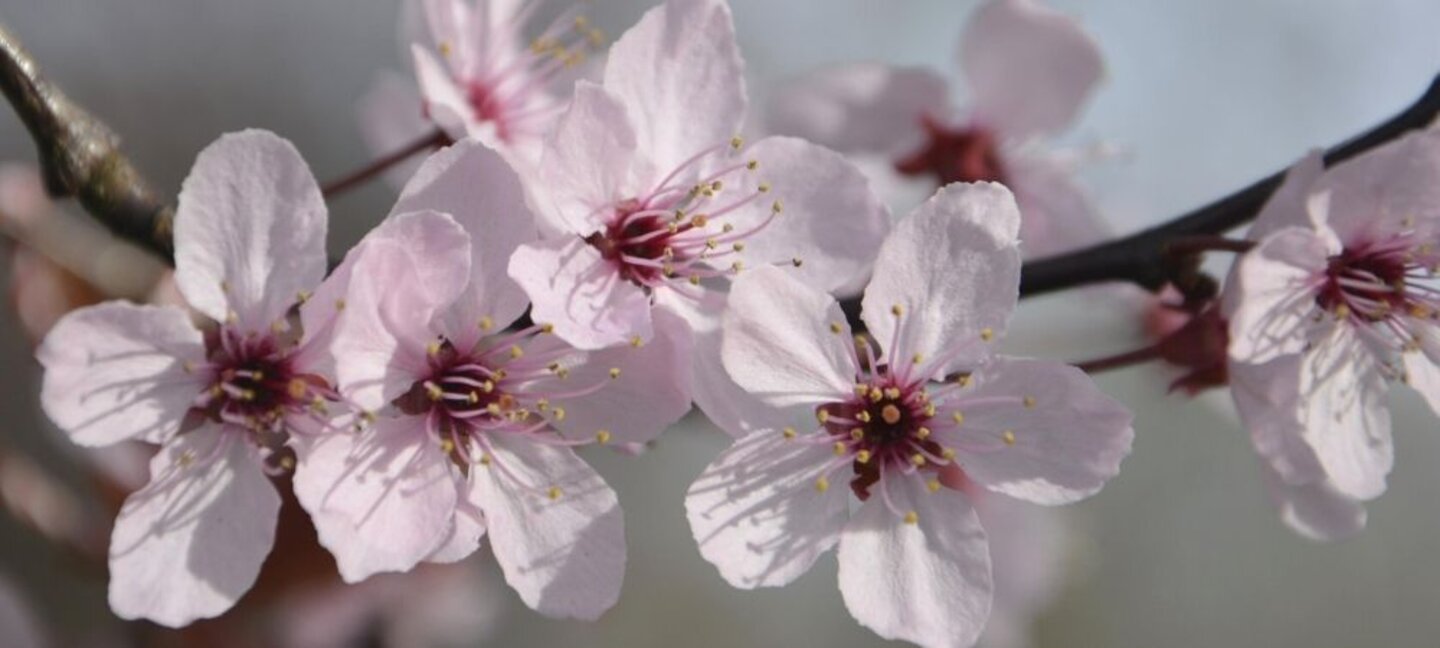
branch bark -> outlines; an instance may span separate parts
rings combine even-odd
[[[35,62],[6,27],[0,24],[0,88],[35,141],[47,190],[54,197],[74,197],[95,218],[119,236],[131,241],[173,263],[171,230],[175,209],[159,197],[121,150],[119,138],[100,121],[73,103],[57,88],[42,77]]]

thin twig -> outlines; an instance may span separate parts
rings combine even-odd
[[[366,182],[395,165],[421,152],[448,145],[452,142],[443,130],[435,129],[395,151],[385,155],[342,177],[326,182],[322,188],[322,193],[328,198],[348,190]]]
[[[10,32],[0,24],[0,88],[30,133],[36,144],[47,191],[54,197],[74,197],[94,217],[118,235],[172,262],[171,226],[174,209],[157,196],[148,183],[120,150],[119,138],[101,122],[81,109],[41,76],[34,61]]]
[[[1159,359],[1160,355],[1160,346],[1157,344],[1114,355],[1085,361],[1071,363],[1076,367],[1088,373],[1097,373],[1131,366]]]

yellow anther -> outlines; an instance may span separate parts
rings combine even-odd
[[[176,462],[182,467],[188,467],[193,464],[196,458],[194,453],[190,450],[186,450],[181,453]]]
[[[734,231],[734,225],[730,223],[723,224],[721,229],[722,233],[730,233]]]
[[[564,421],[566,417],[566,410],[562,407],[553,407],[553,416],[555,421]]]
[[[295,458],[287,455],[282,457],[279,462],[282,469],[289,471],[294,469],[296,464]]]
[[[697,286],[701,284],[701,278],[697,275],[692,275],[688,277],[689,284]]]
[[[863,428],[854,428],[850,430],[850,435],[853,440],[858,441],[862,440],[865,434]]]
[[[757,191],[760,193],[768,193],[771,189],[771,184],[767,182],[761,182],[757,187]]]
[[[1028,396],[1028,395],[1023,398],[1023,403],[1024,407],[1029,408],[1034,408],[1038,402],[1034,396]]]
[[[933,403],[927,403],[923,411],[926,417],[934,417],[936,413],[937,409],[936,405]]]
[[[297,304],[306,304],[313,295],[311,292],[302,290],[297,293],[296,300]]]
[[[866,396],[869,392],[870,386],[863,383],[858,383],[853,386],[853,390],[854,390],[857,396],[862,398]]]
[[[714,180],[710,185],[710,189],[714,192],[718,192],[722,190],[723,184],[721,180]]]
[[[743,137],[737,136],[733,136],[730,141],[730,145],[732,149],[738,150],[743,147],[744,143]]]
[[[829,415],[828,411],[823,409],[816,410],[816,417],[818,421],[822,424],[827,423],[829,419]]]
[[[679,229],[679,225],[674,222],[667,224],[667,229],[668,233],[673,234],[678,233]]]
[[[923,454],[917,453],[911,456],[910,460],[912,464],[918,467],[926,465],[926,458]]]
[[[675,256],[675,251],[673,247],[668,245],[663,248],[662,253],[663,258],[669,260],[673,260]]]
[[[515,409],[517,402],[514,396],[509,394],[502,394],[496,402],[500,408],[507,411]]]
[[[436,356],[440,353],[442,346],[437,340],[427,343],[426,350],[427,355],[432,357]]]
[[[223,293],[229,293],[231,289],[231,284],[226,280],[222,280],[220,283],[220,288]]]
[[[470,391],[467,395],[467,402],[472,405],[477,404],[479,400],[479,396],[478,392],[474,391]]]
[[[621,368],[611,368],[608,373],[609,377],[612,379],[616,379],[620,377],[621,373]]]
[[[1016,441],[1016,436],[1012,430],[1004,430],[1001,435],[1002,441],[1008,446],[1013,446]]]
[[[856,414],[856,419],[862,422],[867,423],[871,422],[872,418],[871,414],[867,411],[862,411]]]
[[[232,325],[238,322],[238,314],[234,311],[229,311],[226,316],[225,322]]]
[[[917,525],[919,520],[918,512],[914,511],[909,511],[905,513],[903,520],[905,524],[910,525]]]
[[[359,416],[364,423],[374,423],[377,417],[375,413],[370,411],[362,411]]]
[[[827,477],[822,476],[817,479],[815,483],[815,487],[816,491],[823,493],[827,491],[829,487],[829,483]]]
[[[836,441],[833,445],[833,450],[834,454],[838,456],[844,456],[847,452],[847,447],[844,442]]]
[[[493,319],[489,316],[484,316],[479,319],[478,326],[482,331],[488,331],[494,328],[495,325]]]
[[[962,388],[970,385],[972,378],[970,374],[961,374],[955,377],[955,383]]]
[[[930,479],[926,484],[927,490],[932,493],[938,492],[943,485],[936,479]]]
[[[870,450],[866,450],[862,449],[856,453],[855,460],[860,463],[864,464],[868,463],[872,455]]]
[[[674,266],[670,262],[666,262],[662,264],[662,274],[666,277],[674,277],[676,274]]]
[[[605,429],[597,430],[595,437],[598,444],[607,444],[611,440],[612,436],[611,432]]]
[[[709,250],[715,250],[718,246],[718,239],[711,237],[713,238],[707,238],[704,243],[708,251]]]
[[[893,404],[886,404],[881,411],[881,417],[884,422],[888,424],[893,425],[900,421],[902,414],[899,408]]]
[[[288,325],[282,320],[277,320],[271,324],[271,329],[272,333],[276,334],[280,334],[284,332],[288,329]]]
[[[745,248],[745,244],[742,242],[737,242],[732,244],[732,250],[736,252],[743,252]]]
[[[492,380],[487,380],[482,383],[481,388],[485,393],[492,393],[495,388],[495,384]]]
[[[884,390],[884,394],[887,398],[892,399],[899,399],[901,394],[900,388],[895,387],[891,387]]]
[[[335,309],[338,311],[342,311],[346,308],[347,304],[344,299],[337,299],[334,304]]]
[[[558,486],[553,486],[549,488],[547,495],[551,501],[558,500],[562,496],[563,492]]]
[[[924,440],[928,438],[931,434],[931,429],[922,426],[917,429],[915,435],[920,440]]]
[[[872,387],[868,395],[869,399],[873,402],[878,402],[884,399],[884,393],[882,389],[878,387]]]
[[[771,206],[772,213],[777,215],[783,212],[784,209],[782,201],[777,200],[772,203],[772,208]]]
[[[753,171],[758,169],[759,164],[758,160],[749,160],[746,165],[747,170]]]
[[[834,334],[839,334],[843,331],[842,326],[839,322],[831,322],[829,326],[830,331]]]
[[[451,55],[452,51],[452,47],[448,41],[441,41],[438,45],[438,49],[440,54],[447,57]]]
[[[182,363],[182,371],[188,374],[194,372],[195,366],[193,362],[187,360]]]
[[[917,365],[921,364],[923,362],[924,358],[923,354],[915,353],[912,357],[912,364]]]
[[[455,444],[453,440],[449,438],[444,438],[440,440],[440,446],[444,454],[451,454],[455,449]]]
[[[644,340],[638,335],[633,335],[629,341],[629,345],[635,348],[639,348],[643,346]]]
[[[994,332],[992,328],[987,327],[980,330],[980,336],[982,340],[988,342],[992,340],[994,336]]]
[[[944,448],[942,451],[942,458],[948,461],[953,461],[956,456],[956,451],[952,448]]]
[[[492,459],[488,453],[484,454],[480,457],[479,463],[484,466],[490,466]]]
[[[900,304],[896,304],[891,307],[890,311],[893,316],[898,317],[903,316],[903,308]]]
[[[793,267],[800,268],[803,264],[803,259],[798,257],[794,257],[791,261]]]
[[[486,406],[486,411],[493,416],[500,416],[502,413],[502,409],[498,403],[494,403],[492,402]]]
[[[555,328],[553,323],[545,323],[540,325],[540,330],[542,333],[549,334],[553,333]]]
[[[570,369],[566,367],[560,367],[554,372],[558,379],[567,379],[570,374]]]
[[[743,261],[738,260],[732,263],[731,268],[733,272],[738,273],[742,271],[744,267]]]
[[[705,228],[708,224],[708,216],[704,214],[697,214],[691,218],[691,225],[697,228]]]
[[[524,354],[523,348],[518,345],[512,345],[509,350],[509,354],[512,359],[520,359]]]
[[[788,440],[796,438],[798,432],[792,427],[786,427],[782,429],[782,434],[784,438]]]
[[[309,389],[309,385],[303,379],[297,378],[292,378],[287,385],[287,391],[291,398],[298,400],[304,398]]]

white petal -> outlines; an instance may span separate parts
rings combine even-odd
[[[1317,149],[1309,152],[1288,170],[1282,184],[1267,201],[1247,233],[1249,239],[1258,241],[1279,230],[1288,227],[1315,228],[1316,224],[1307,206],[1314,184],[1324,171],[1323,151]]]
[[[957,432],[950,432],[936,439],[958,439],[959,461],[968,476],[983,487],[1035,503],[1051,505],[1069,503],[1093,494],[1118,473],[1121,460],[1129,454],[1134,435],[1131,425],[1132,415],[1121,404],[1102,393],[1084,371],[1060,363],[1024,359],[996,358],[973,375],[974,387],[943,407],[957,402],[965,417]],[[1010,398],[1010,404],[980,404],[968,408],[965,401]]]
[[[837,471],[834,484],[818,482],[835,459],[828,445],[786,439],[779,430],[758,430],[738,440],[707,467],[690,488],[686,498],[687,517],[702,556],[717,567],[727,582],[738,588],[785,586],[808,570],[816,559],[834,546],[848,517],[849,486],[842,478],[850,473],[848,468]]]
[[[348,279],[344,309],[336,329],[332,350],[336,358],[336,378],[341,391],[364,409],[374,412],[407,390],[426,367],[426,346],[436,338],[431,319],[456,299],[469,281],[470,246],[468,236],[450,216],[434,212],[418,212],[389,217],[359,244],[335,275]]]
[[[1307,483],[1326,479],[1323,467],[1305,438],[1300,394],[1300,356],[1294,354],[1279,357],[1264,364],[1230,362],[1228,368],[1232,395],[1237,411],[1257,453],[1266,461],[1269,468],[1290,484]]]
[[[477,130],[481,127],[474,118],[474,112],[464,92],[456,83],[442,64],[425,48],[417,44],[411,48],[416,76],[424,103],[425,115],[455,140],[463,138],[473,129]]]
[[[946,489],[930,494],[921,479],[895,475],[884,480],[897,511],[889,510],[877,491],[845,526],[838,553],[840,589],[849,612],[863,625],[887,639],[901,639],[926,646],[967,648],[975,643],[989,615],[994,590],[986,535],[965,495]],[[916,513],[916,523],[906,523],[901,516],[908,511]]]
[[[1325,480],[1298,485],[1287,483],[1277,473],[1266,467],[1264,473],[1266,484],[1285,524],[1299,534],[1309,539],[1319,541],[1333,541],[1352,536],[1365,528],[1368,515],[1363,503],[1339,493]]]
[[[974,98],[974,109],[979,120],[1011,137],[1053,134],[1064,129],[1074,120],[1104,73],[1099,46],[1073,19],[1030,0],[991,0],[976,11],[967,24],[961,40],[961,63]]]
[[[571,450],[500,434],[491,436],[492,466],[478,468],[473,476],[472,500],[484,510],[495,555],[509,584],[531,608],[549,616],[595,620],[618,600],[626,559],[622,514],[614,492],[603,479]]]
[[[252,586],[272,546],[280,500],[243,431],[206,426],[176,437],[151,461],[151,483],[125,500],[111,538],[109,600],[114,612],[123,619],[146,619],[171,627],[181,627],[197,619],[215,617],[229,609]]]
[[[1015,194],[1022,215],[1020,234],[1022,251],[1027,259],[1041,258],[1104,242],[1112,233],[1108,225],[1098,212],[1091,198],[1075,181],[1070,171],[1057,161],[1038,155],[1011,154],[1006,157],[1006,183]]]
[[[790,271],[804,283],[829,292],[862,279],[874,260],[876,248],[889,230],[890,215],[858,167],[833,151],[796,138],[772,137],[763,139],[744,151],[743,155],[758,162],[757,180],[770,183],[772,189],[767,195],[725,215],[722,220],[741,232],[750,231],[772,218],[772,207],[777,200],[784,210],[761,230],[745,239],[743,258],[747,265],[775,264],[788,265],[799,258],[803,265]],[[734,258],[726,257],[723,267],[728,267]]]
[[[1303,354],[1300,366],[1300,400],[1303,413],[1305,440],[1314,450],[1322,466],[1338,492],[1363,501],[1385,492],[1387,476],[1393,464],[1393,444],[1387,400],[1388,385],[1380,372],[1377,361],[1349,327],[1336,325],[1328,337],[1318,341],[1312,350]]]
[[[907,153],[923,144],[925,133],[921,125],[924,117],[945,119],[952,110],[948,101],[949,87],[945,79],[925,68],[902,68],[871,62],[828,65],[777,87],[768,111],[766,124],[771,132],[803,138],[845,153],[876,152],[891,154]]]
[[[622,200],[634,198],[649,187],[643,185],[659,179],[649,177],[653,172],[641,159],[635,126],[623,103],[605,88],[586,81],[576,83],[573,99],[546,141],[534,181],[548,221],[562,229],[581,236],[588,235],[603,226],[608,215],[602,211]]]
[[[187,372],[185,365],[200,366],[205,358],[202,336],[184,311],[171,307],[141,306],[115,301],[73,311],[60,320],[49,332],[36,353],[45,370],[40,400],[48,416],[78,444],[90,446],[107,445],[131,438],[159,442],[176,432],[206,382],[201,372]]]
[[[407,571],[436,551],[452,535],[458,486],[449,458],[426,432],[422,417],[381,418],[364,433],[327,435],[310,444],[298,444],[294,487],[297,497],[314,520],[321,544],[332,552],[345,582],[356,583],[377,573]]]
[[[556,335],[580,349],[597,349],[628,342],[637,336],[642,340],[649,340],[653,332],[648,297],[638,286],[623,279],[615,266],[603,258],[593,246],[576,237],[564,237],[520,246],[510,260],[508,273],[532,299],[532,320],[552,324]]]
[[[458,348],[469,348],[478,340],[479,330],[477,323],[485,316],[501,328],[518,319],[528,304],[527,296],[506,272],[510,257],[518,247],[537,238],[535,220],[527,205],[520,179],[510,165],[495,151],[476,140],[463,140],[428,158],[403,191],[391,214],[427,210],[450,214],[469,234],[471,254],[470,282],[446,315],[454,320],[448,332]]]
[[[426,558],[426,562],[446,564],[458,562],[472,555],[479,547],[486,530],[486,526],[483,512],[476,506],[462,499],[458,501],[454,515],[454,523],[450,534],[442,544]]]
[[[325,275],[327,212],[322,194],[306,163],[291,143],[267,131],[251,130],[224,135],[201,152],[182,186],[175,218],[176,283],[190,305],[217,321],[224,321],[233,313],[244,330],[265,331],[294,305],[301,292],[312,290]]]
[[[1310,342],[1311,315],[1316,312],[1315,281],[1325,270],[1329,254],[1321,237],[1308,230],[1297,228],[1286,228],[1272,234],[1237,261],[1226,291],[1234,295],[1229,298],[1229,357],[1234,361],[1258,364],[1286,354],[1296,353]]]
[[[1343,242],[1380,241],[1397,232],[1414,229],[1417,223],[1432,233],[1440,220],[1440,184],[1434,181],[1440,174],[1440,131],[1431,129],[1412,132],[1401,138],[1327,170],[1312,188],[1312,195],[1328,195],[1328,211],[1323,218]]]
[[[790,277],[781,268],[763,267],[742,274],[733,284],[728,307],[723,317],[722,360],[725,368],[735,382],[773,408],[803,408],[848,397],[852,392],[857,370],[852,347],[853,339],[844,315],[833,298]]]
[[[635,26],[625,32],[609,49],[603,86],[622,100],[637,128],[640,146],[660,170],[667,172],[705,148],[724,143],[741,131],[747,102],[743,73],[744,66],[736,41],[729,8],[723,0],[671,0],[647,12]]]
[[[1021,216],[1011,193],[1001,185],[991,183],[953,184],[943,188],[913,214],[899,223],[881,248],[872,279],[862,301],[862,316],[870,331],[889,354],[899,357],[919,354],[931,361],[947,350],[955,352],[954,359],[936,367],[937,375],[971,367],[990,354],[986,338],[998,340],[1017,302],[1020,267],[1017,235]],[[891,309],[898,305],[902,308],[903,349],[890,349],[897,321]]]

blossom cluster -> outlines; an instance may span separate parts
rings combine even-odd
[[[970,105],[955,107],[946,80],[927,70],[868,64],[832,66],[784,86],[763,118],[765,135],[750,143],[744,65],[726,0],[666,0],[613,42],[571,10],[524,39],[538,2],[419,0],[409,37],[419,91],[402,84],[366,113],[372,140],[390,146],[433,128],[435,151],[400,177],[404,186],[386,218],[330,268],[325,196],[297,149],[279,135],[255,129],[224,135],[200,153],[182,187],[174,220],[175,282],[183,306],[106,302],[66,314],[39,346],[45,412],[77,445],[102,447],[133,439],[157,446],[146,483],[125,500],[109,543],[109,603],[118,615],[177,627],[225,613],[253,586],[272,547],[284,495],[299,501],[346,583],[468,558],[487,540],[510,588],[532,609],[552,617],[596,620],[619,601],[627,557],[621,502],[585,457],[595,445],[637,456],[695,406],[732,439],[686,492],[685,511],[700,555],[737,589],[788,585],[835,548],[840,592],[852,617],[881,636],[929,646],[967,646],[1027,596],[1001,562],[1026,540],[1000,512],[1012,501],[1061,506],[1094,495],[1117,473],[1134,437],[1131,414],[1075,366],[998,351],[1019,297],[1021,261],[1101,241],[1107,229],[1046,139],[1068,128],[1103,75],[1099,49],[1073,20],[1028,0],[985,1],[966,28],[960,54]],[[1206,333],[1207,344],[1181,349],[1212,385],[1228,381],[1285,522],[1309,538],[1338,538],[1365,526],[1364,502],[1381,494],[1393,455],[1385,397],[1390,383],[1407,382],[1439,411],[1440,133],[1427,130],[1328,170],[1317,153],[1299,162],[1261,213],[1218,303],[1179,328],[1171,340]],[[905,204],[891,189],[921,183],[926,199]],[[836,297],[859,296],[860,314],[846,314]]]

